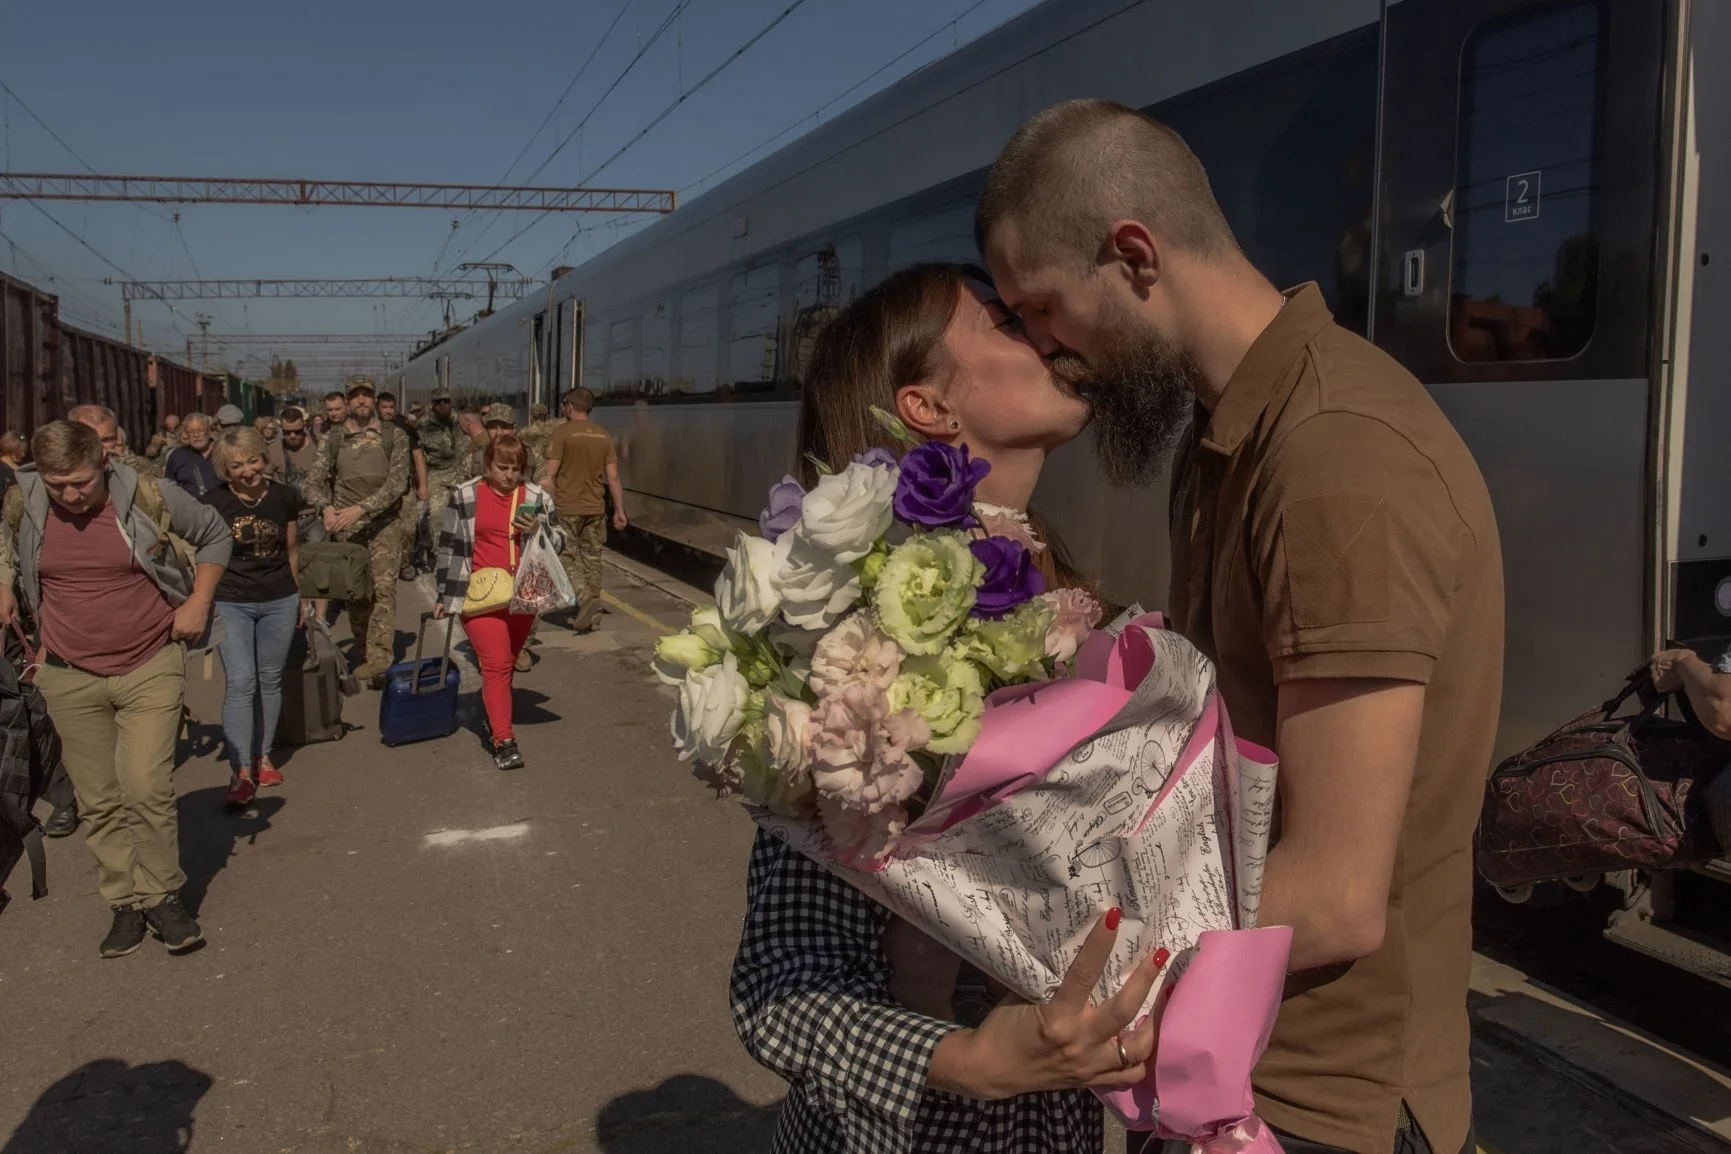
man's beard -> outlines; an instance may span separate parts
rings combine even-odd
[[[1052,357],[1052,371],[1090,402],[1095,436],[1096,457],[1109,483],[1123,487],[1146,486],[1160,479],[1174,450],[1191,423],[1196,395],[1194,386],[1203,379],[1195,357],[1138,318],[1126,316],[1119,337],[1091,366],[1067,350]]]

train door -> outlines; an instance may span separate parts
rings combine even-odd
[[[528,383],[528,394],[525,407],[542,400],[545,382],[548,376],[545,363],[547,344],[547,313],[535,314],[532,324],[529,357],[530,370]]]
[[[1654,238],[1658,218],[1667,4],[1649,0],[1390,0],[1385,9],[1372,338],[1422,380],[1465,438],[1481,466],[1497,509],[1506,577],[1506,660],[1499,756],[1522,746],[1601,699],[1651,650],[1653,525],[1651,425]]]
[[[1731,41],[1731,10],[1721,3],[1692,4],[1680,96],[1674,260],[1673,373],[1667,407],[1668,458],[1662,488],[1669,497],[1663,568],[1667,595],[1664,616],[1669,636],[1694,644],[1709,660],[1717,658],[1731,639],[1731,445],[1731,392],[1722,382],[1731,362],[1731,204],[1731,76],[1716,64]]]

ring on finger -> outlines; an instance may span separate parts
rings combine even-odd
[[[1121,1070],[1130,1068],[1133,1064],[1126,1050],[1121,1036],[1114,1038]]]

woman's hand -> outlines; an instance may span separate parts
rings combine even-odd
[[[434,619],[442,619],[447,616],[447,609],[442,601],[434,604],[431,611]]]
[[[1138,1028],[1125,1034],[1170,955],[1161,949],[1136,968],[1116,995],[1096,1007],[1088,1002],[1103,973],[1115,941],[1118,913],[1114,908],[1095,925],[1050,1003],[1041,1006],[1011,1000],[990,1012],[977,1030],[959,1030],[945,1037],[934,1051],[927,1082],[933,1088],[989,1101],[1028,1093],[1089,1086],[1129,1086],[1144,1080],[1157,1038],[1159,1008]]]
[[[517,531],[525,534],[535,531],[540,525],[540,513],[526,510],[519,510],[512,522],[512,527]]]

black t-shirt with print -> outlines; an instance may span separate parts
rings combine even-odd
[[[203,494],[199,500],[217,510],[231,529],[233,544],[230,562],[215,595],[218,601],[254,603],[282,599],[298,592],[288,560],[286,527],[297,518],[300,502],[294,488],[272,481],[255,504],[241,500],[226,484]]]

